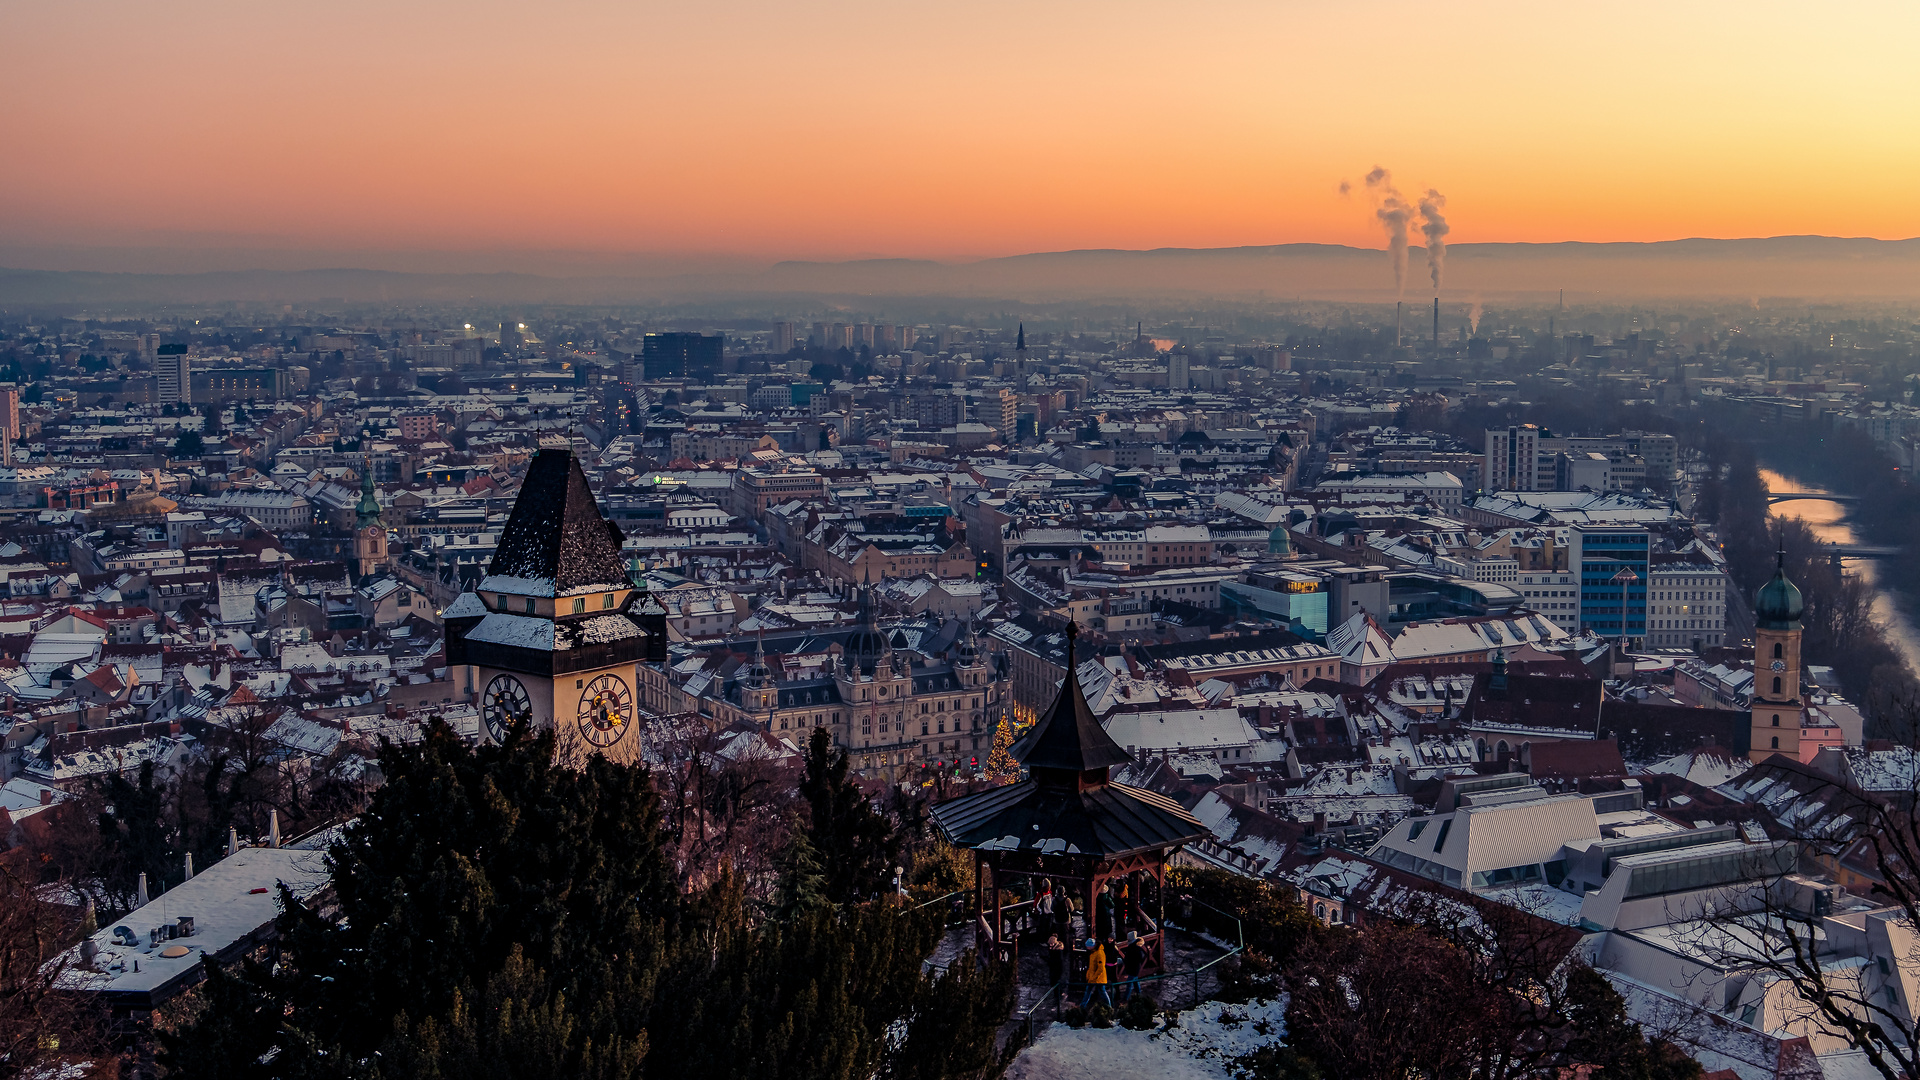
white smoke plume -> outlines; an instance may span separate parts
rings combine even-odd
[[[1477,329],[1483,314],[1483,306],[1480,297],[1476,296],[1471,300],[1468,314],[1470,331],[1470,335],[1477,336]]]
[[[1378,197],[1379,201],[1375,214],[1387,232],[1390,258],[1393,266],[1397,298],[1403,297],[1408,258],[1408,228],[1415,214],[1415,208],[1406,201],[1392,184],[1391,174],[1382,167],[1377,166],[1363,178],[1367,189]]]
[[[1427,255],[1431,279],[1436,293],[1440,289],[1446,251],[1446,237],[1451,229],[1441,212],[1446,206],[1446,198],[1435,189],[1429,188],[1419,202],[1418,208],[1421,219],[1421,229],[1427,241]]]

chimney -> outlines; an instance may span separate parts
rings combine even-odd
[[[275,849],[281,848],[281,837],[277,809],[271,809],[270,814],[270,823],[269,846]]]
[[[191,880],[195,874],[193,856],[191,852],[187,852],[184,857],[184,880]]]
[[[139,874],[137,887],[136,906],[144,906],[149,903],[149,898],[147,874],[143,871]]]
[[[1439,349],[1439,337],[1440,303],[1439,299],[1436,295],[1433,302],[1433,356],[1437,360]]]
[[[230,825],[229,834],[226,850],[226,854],[230,856],[236,853],[238,849],[237,832],[236,828]]]
[[[44,787],[39,791],[39,804],[42,806],[48,806],[52,804],[53,798],[53,789]]]

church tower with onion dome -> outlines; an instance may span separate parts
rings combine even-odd
[[[1778,552],[1775,575],[1757,592],[1753,608],[1755,620],[1754,690],[1751,707],[1750,761],[1759,762],[1776,755],[1799,760],[1803,702],[1801,695],[1801,652],[1803,600],[1800,590],[1784,575],[1784,548]]]
[[[372,463],[369,456],[363,469],[361,497],[356,507],[356,520],[354,536],[354,550],[357,573],[356,580],[363,581],[377,573],[388,561],[388,536],[386,527],[381,519],[381,511],[375,491]]]

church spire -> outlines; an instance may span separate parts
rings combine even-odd
[[[364,460],[361,497],[356,507],[357,528],[380,524],[381,511],[376,497],[371,457],[369,453]]]
[[[1022,321],[1018,326],[1016,344],[1016,351],[1023,353],[1027,350],[1024,335],[1024,325]]]

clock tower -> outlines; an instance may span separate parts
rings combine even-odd
[[[622,533],[602,515],[578,463],[569,449],[547,448],[534,457],[484,580],[445,609],[447,660],[457,682],[480,705],[484,737],[497,743],[520,731],[554,728],[559,746],[636,757],[640,737],[630,734],[638,719],[639,663],[666,660],[665,612],[631,579],[621,558]]]
[[[356,521],[354,537],[354,548],[358,579],[363,580],[375,574],[387,563],[388,547],[387,530],[381,520],[381,513],[375,492],[372,464],[369,456],[363,470],[361,497],[356,507]]]
[[[1756,763],[1777,755],[1799,760],[1803,702],[1801,696],[1801,651],[1803,599],[1799,590],[1784,575],[1784,549],[1778,553],[1776,573],[1758,592],[1754,603],[1755,633],[1754,693],[1752,698],[1749,758]]]

